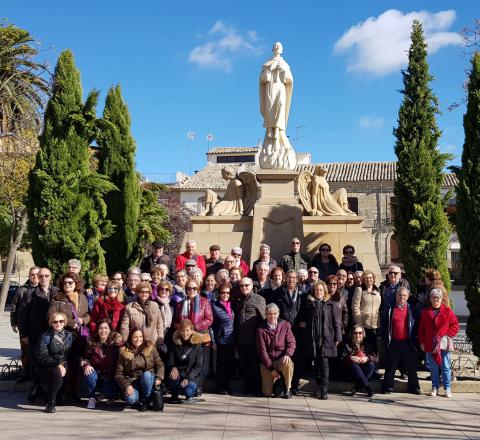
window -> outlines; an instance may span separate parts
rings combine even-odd
[[[398,262],[399,260],[399,256],[398,245],[395,237],[393,235],[390,240],[390,258],[391,262]]]
[[[250,163],[255,162],[255,155],[246,155],[244,156],[239,155],[235,156],[217,156],[217,163]]]
[[[397,200],[395,196],[392,196],[390,199],[390,208],[389,212],[390,220],[392,223],[396,220],[397,214]]]
[[[350,210],[354,212],[358,215],[358,198],[356,197],[348,197],[348,206]]]

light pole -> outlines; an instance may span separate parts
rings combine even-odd
[[[206,137],[207,141],[207,154],[209,150],[210,150],[211,144],[214,139],[214,138],[213,134],[209,133]]]
[[[187,135],[189,148],[189,174],[191,177],[192,173],[192,167],[191,150],[191,143],[195,138],[195,132],[191,131],[188,131]]]

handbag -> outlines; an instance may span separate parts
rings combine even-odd
[[[440,341],[440,346],[441,350],[446,351],[454,351],[454,346],[453,339],[450,337],[446,335],[442,337]]]
[[[77,324],[78,325],[77,334],[78,335],[82,337],[87,338],[90,336],[90,332],[88,326],[85,325],[80,323],[79,320],[77,312],[75,310],[74,306],[71,302],[70,304],[70,308],[71,306],[72,313]]]
[[[162,388],[160,384],[159,386],[155,386],[153,390],[151,395],[152,401],[152,410],[157,412],[165,410],[164,409],[164,405]]]

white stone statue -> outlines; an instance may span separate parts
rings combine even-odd
[[[237,175],[235,170],[232,166],[227,166],[222,169],[222,177],[229,182],[224,196],[220,200],[217,194],[212,190],[207,190],[205,197],[205,215],[219,216],[232,215],[249,215],[252,210],[257,198],[257,182],[254,174],[247,172],[242,172]]]
[[[263,126],[267,129],[259,158],[259,166],[264,169],[286,169],[293,170],[296,165],[296,154],[286,134],[289,113],[293,87],[293,77],[289,66],[282,57],[283,48],[281,42],[276,42],[273,47],[273,57],[263,64],[259,82],[260,111],[264,119]]]
[[[355,216],[356,214],[348,208],[348,204],[347,191],[343,188],[339,188],[334,194],[330,194],[329,185],[325,177],[327,170],[321,166],[316,166],[314,175],[309,171],[305,171],[301,172],[298,178],[298,191],[302,204],[309,215],[314,216],[331,216],[335,215],[342,216]]]

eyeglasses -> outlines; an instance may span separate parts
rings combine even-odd
[[[251,284],[240,284],[239,287],[242,288],[251,286]]]
[[[63,285],[73,285],[76,283],[73,281],[65,281],[64,280]]]
[[[240,256],[243,254],[233,253],[232,252],[232,256]]]
[[[117,281],[122,281],[124,280],[120,277],[121,278],[112,278],[112,280]]]
[[[300,242],[298,241],[292,241],[291,245],[292,244],[300,244]]]
[[[121,289],[114,287],[109,287],[108,290],[110,292],[118,291]]]
[[[28,276],[37,277],[39,276],[38,273],[33,273]]]
[[[347,277],[347,280],[353,281],[355,279],[352,277]]]
[[[337,282],[328,282],[330,283],[326,283],[329,285],[337,285]]]
[[[63,320],[53,320],[52,323],[54,324],[58,324],[66,322],[62,319]]]
[[[222,291],[221,290],[220,295],[226,294],[230,294],[230,291]]]
[[[158,290],[161,291],[169,291],[169,288],[167,287],[159,287]]]
[[[354,335],[363,335],[363,332],[353,332]]]
[[[308,271],[308,274],[317,274],[320,272],[316,271]]]
[[[48,278],[51,276],[48,274],[42,274],[37,276],[40,278]]]
[[[189,291],[198,291],[198,288],[196,287],[186,287],[186,290]]]
[[[148,294],[150,294],[150,291],[145,290],[141,290],[137,293]]]
[[[400,272],[389,272],[389,275],[400,275]]]
[[[321,248],[320,251],[323,252],[330,252],[330,249],[326,248]]]

